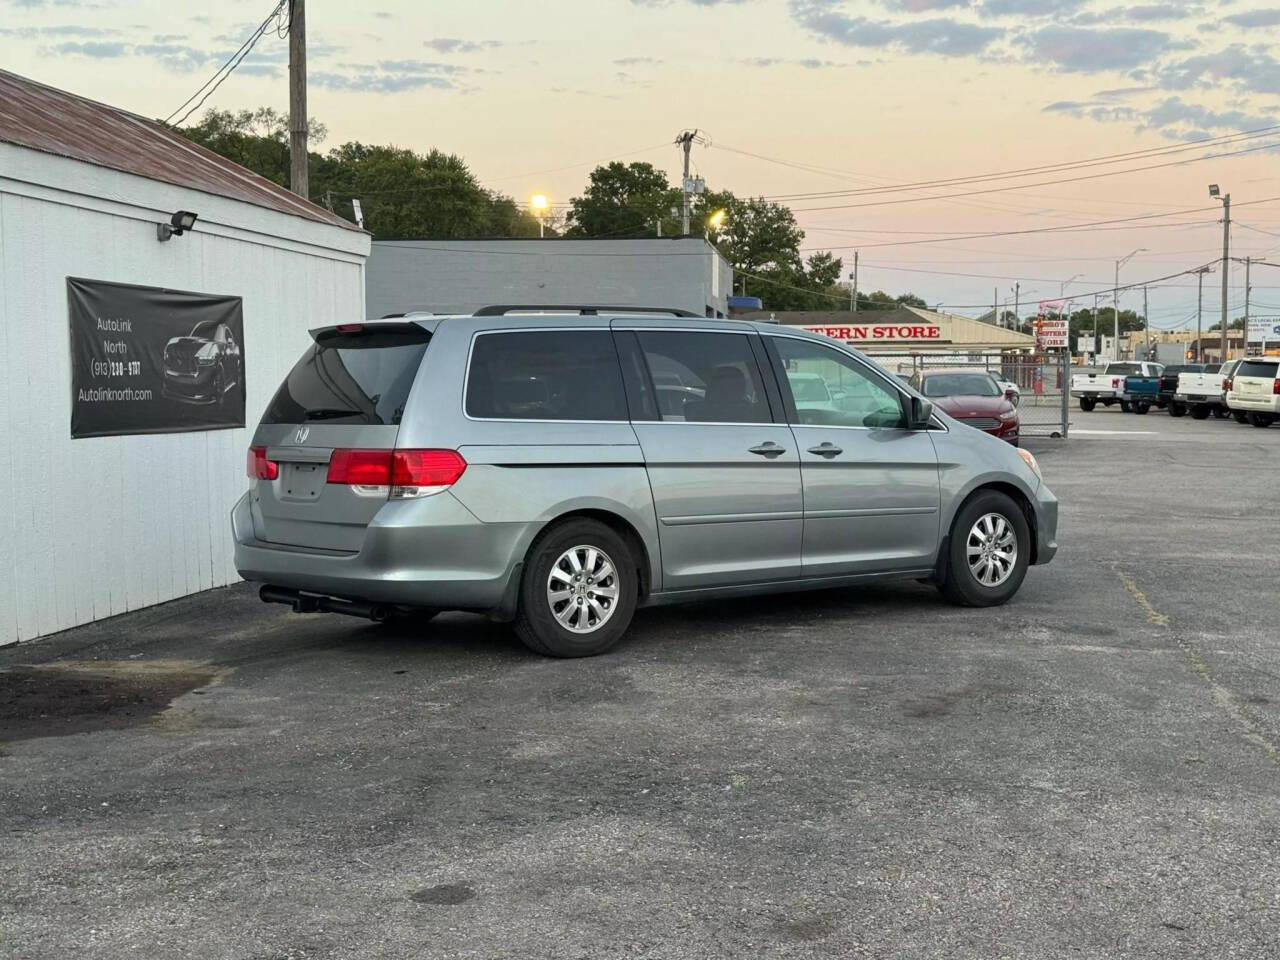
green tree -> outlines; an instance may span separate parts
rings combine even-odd
[[[397,236],[431,239],[474,237],[538,237],[538,220],[509,197],[483,188],[460,158],[434,149],[424,154],[403,148],[349,142],[329,150],[326,154],[310,153],[310,199],[354,221],[353,198],[361,201],[365,228],[378,237]],[[290,170],[287,118],[268,107],[236,112],[211,110],[198,123],[177,132],[282,186],[288,186]],[[327,135],[324,125],[312,120],[310,135],[312,142],[321,142]]]
[[[590,174],[588,184],[582,196],[572,198],[565,233],[566,237],[639,237],[656,235],[661,222],[663,235],[679,234],[679,220],[671,215],[671,209],[680,207],[683,201],[681,192],[669,186],[666,174],[647,162],[634,162],[626,164],[617,161],[595,168]]]

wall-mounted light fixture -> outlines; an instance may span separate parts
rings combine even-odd
[[[195,212],[179,210],[172,215],[169,222],[157,224],[157,239],[162,242],[168,240],[173,236],[179,236],[193,228],[198,216]]]

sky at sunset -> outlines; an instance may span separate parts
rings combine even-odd
[[[462,155],[482,183],[520,199],[543,191],[559,206],[580,191],[593,164],[612,159],[651,161],[679,180],[678,131],[697,126],[711,142],[694,147],[695,167],[712,188],[779,199],[795,209],[810,249],[833,249],[850,265],[858,248],[862,289],[908,290],[972,316],[1020,281],[1023,304],[1067,290],[1091,306],[1093,290],[1111,285],[1115,259],[1143,246],[1121,275],[1128,283],[1195,267],[1221,256],[1220,213],[1205,186],[1217,181],[1233,198],[1233,254],[1280,258],[1280,135],[1081,170],[1008,180],[899,192],[850,194],[871,187],[946,179],[1166,147],[1280,124],[1280,1],[1126,4],[1085,0],[740,0],[479,0],[431,2],[308,0],[310,110],[330,131],[320,150],[351,139]],[[271,1],[0,0],[0,67],[152,117],[165,118],[223,62],[271,11]],[[229,109],[287,105],[287,42],[268,29],[252,54],[205,104]],[[1196,280],[1186,275],[1150,288],[1154,326],[1194,324]],[[1087,230],[934,242],[948,236],[1057,227],[1180,211],[1174,216]],[[1254,314],[1280,316],[1280,267],[1254,267]],[[1206,326],[1218,315],[1220,277],[1205,278]],[[1160,168],[1070,183],[1046,182],[1157,163]],[[1232,268],[1232,310],[1243,301],[1243,267]],[[1123,306],[1141,308],[1141,291],[1126,291]]]

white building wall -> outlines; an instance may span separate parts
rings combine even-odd
[[[363,317],[366,235],[0,143],[0,645],[32,638],[237,580],[232,559],[228,512],[245,489],[244,460],[250,433],[280,381],[308,344],[307,329]],[[195,433],[76,439],[70,437],[71,371],[66,282],[69,276],[243,297],[247,428]],[[160,244],[154,225],[179,208],[200,213],[195,231]]]
[[[642,306],[674,307],[705,315],[707,308],[725,317],[732,284],[732,269],[716,250],[700,238],[618,240],[512,240],[440,241],[394,240],[374,242],[368,266],[367,315],[370,319],[414,309],[442,313],[468,313],[489,304],[538,304]]]

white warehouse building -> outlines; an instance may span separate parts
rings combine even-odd
[[[307,329],[363,318],[369,236],[355,226],[181,137],[156,122],[0,71],[0,529],[0,645],[25,640],[235,581],[228,513],[246,487],[245,455],[251,430],[281,380],[309,343]]]
[[[726,317],[733,280],[732,268],[719,252],[703,238],[661,237],[628,239],[374,240],[368,265],[367,318],[372,319],[416,310],[435,313],[469,313],[488,305],[587,305],[672,307],[708,317]]]

